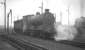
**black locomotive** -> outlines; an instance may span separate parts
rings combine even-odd
[[[31,36],[35,36],[39,37],[37,36],[41,37],[45,37],[46,38],[51,37],[52,38],[55,33],[54,25],[55,21],[55,18],[53,14],[49,12],[49,9],[47,9],[44,11],[46,12],[41,14],[37,13],[37,15],[29,15],[23,16],[23,19],[18,21],[15,21],[14,24],[14,31],[20,33],[26,34]]]

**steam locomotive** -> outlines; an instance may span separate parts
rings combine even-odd
[[[54,37],[53,36],[55,33],[54,24],[55,22],[55,18],[53,14],[49,12],[49,9],[45,9],[45,13],[39,14],[38,12],[37,15],[29,15],[23,16],[23,19],[21,20],[15,21],[14,24],[14,31],[18,33],[21,33],[26,34],[32,36],[46,37],[46,38],[50,37]]]

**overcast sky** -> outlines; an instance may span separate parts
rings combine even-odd
[[[70,23],[73,24],[74,24],[74,22],[76,18],[81,16],[81,11],[80,0],[43,0],[44,3],[44,9],[47,8],[49,8],[51,12],[56,14],[56,19],[57,17],[56,21],[60,21],[60,11],[62,14],[62,19],[63,17],[62,21],[64,21],[61,23],[65,24],[68,24],[68,10],[67,12],[68,8],[69,7],[70,16],[69,14],[70,18]],[[13,20],[17,20],[17,16],[19,19],[23,17],[22,16],[30,14],[35,14],[38,10],[40,13],[41,9],[40,11],[39,6],[41,6],[41,2],[42,0],[7,0],[7,14],[11,8],[13,12]],[[1,13],[0,18],[0,25],[4,25],[4,21],[3,12],[3,5],[0,4],[0,15]],[[3,0],[0,0],[0,2],[3,2]]]

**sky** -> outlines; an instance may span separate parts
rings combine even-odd
[[[48,8],[51,10],[49,11],[55,14],[56,14],[56,20],[58,23],[61,19],[62,17],[62,23],[64,24],[68,24],[68,15],[69,17],[69,22],[72,26],[74,23],[75,19],[81,16],[81,7],[80,0],[43,0],[44,7],[45,8],[43,9]],[[40,13],[41,9],[39,8],[41,5],[42,0],[7,0],[7,9],[6,7],[7,11],[6,13],[8,13],[11,8],[13,12],[12,20],[13,18],[12,24],[13,22],[14,21],[22,18],[22,16],[30,14],[35,14],[38,10]],[[0,18],[1,18],[0,21],[0,25],[4,25],[4,12],[2,11],[4,11],[3,7],[4,9],[3,5],[0,4],[0,15],[1,13]],[[3,0],[0,0],[0,2],[3,2]],[[69,10],[69,16],[68,13],[68,8]],[[60,15],[61,14],[63,15]]]

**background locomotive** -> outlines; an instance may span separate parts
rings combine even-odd
[[[45,9],[45,13],[39,14],[38,12],[37,15],[29,15],[23,16],[23,19],[19,20],[14,22],[14,31],[18,33],[28,34],[29,35],[34,36],[47,37],[45,38],[52,37],[55,33],[54,25],[55,21],[55,18],[53,14],[49,12],[49,9]]]

